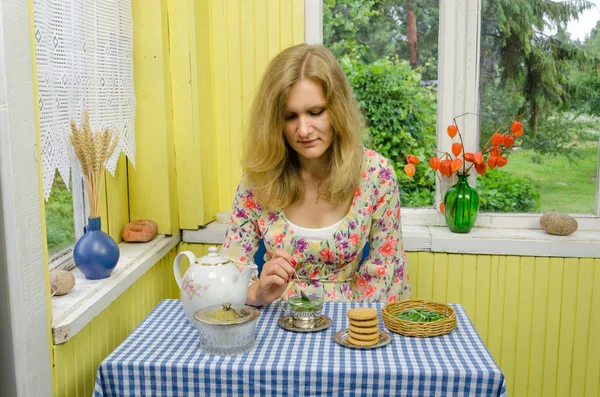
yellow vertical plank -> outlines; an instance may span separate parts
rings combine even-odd
[[[293,0],[293,44],[295,45],[300,44],[305,42],[305,35],[304,22],[305,17],[304,10],[304,0]]]
[[[214,66],[214,86],[213,95],[215,107],[215,125],[217,134],[216,145],[216,156],[218,175],[217,181],[218,203],[218,211],[224,211],[231,209],[231,202],[233,198],[232,188],[230,152],[231,150],[229,108],[229,91],[228,70],[229,66],[228,49],[230,34],[227,24],[227,1],[213,0],[211,4],[211,23],[213,44],[212,49]],[[233,58],[232,62],[237,61]]]
[[[550,264],[549,258],[537,257],[535,263],[535,269],[533,291],[533,298],[529,355],[529,386],[528,388],[530,396],[542,396],[543,376],[545,365],[545,348],[547,321],[549,288],[548,288]]]
[[[433,300],[440,302],[447,302],[447,289],[448,269],[447,256],[436,255],[429,253],[428,255],[430,256],[433,263]]]
[[[241,72],[242,90],[241,94],[242,108],[242,126],[244,127],[247,121],[249,115],[252,102],[254,98],[255,88],[257,83],[255,77],[255,48],[257,45],[254,34],[254,10],[253,1],[241,1]],[[242,138],[241,143],[243,148],[245,138],[245,134],[242,133]]]
[[[433,260],[432,256],[428,253],[422,252],[418,253],[419,278],[417,281],[418,285],[418,289],[419,293],[418,298],[431,300],[433,297]]]
[[[519,269],[519,294],[518,315],[516,319],[517,324],[516,347],[514,385],[513,395],[518,396],[526,396],[529,385],[529,372],[530,366],[529,359],[530,355],[533,300],[533,293],[535,266],[535,258],[531,257],[521,257]]]
[[[490,297],[491,269],[491,257],[487,255],[479,255],[476,260],[477,266],[475,309],[473,321],[475,326],[483,341],[487,344],[487,337],[489,313]]]
[[[593,274],[593,283],[591,296],[590,319],[590,330],[588,338],[588,349],[587,366],[585,384],[585,396],[596,396],[600,395],[600,259],[595,259]]]
[[[73,375],[74,368],[73,365],[73,343],[65,343],[55,346],[56,362],[55,360],[56,368],[56,383],[58,392],[57,396],[75,396],[75,379]]]
[[[448,291],[447,298],[448,303],[462,303],[462,281],[463,255],[450,254],[452,255],[447,255],[448,261],[448,268],[447,291]],[[438,255],[436,253],[436,258]]]
[[[59,391],[58,387],[57,380],[60,375],[60,372],[56,365],[55,358],[57,354],[55,345],[52,345],[51,350],[51,354],[53,362],[52,363],[52,371],[51,369],[52,377],[52,394],[53,396],[57,396],[59,395]]]
[[[406,252],[406,259],[409,266],[409,279],[411,290],[411,298],[418,298],[418,287],[417,283],[418,277],[418,252]]]
[[[281,50],[292,46],[293,42],[293,1],[284,1],[279,3],[279,8],[280,42]]]
[[[179,232],[174,142],[173,133],[172,104],[169,58],[168,25],[166,0],[132,0],[132,9],[134,33],[133,58],[135,72],[134,77],[136,100],[136,168],[128,167],[130,199],[130,215],[132,219],[152,219],[157,223],[161,234],[175,234]]]
[[[519,308],[520,258],[515,256],[508,256],[506,259],[506,280],[504,302],[504,313],[502,333],[502,345],[500,366],[506,377],[507,381],[507,395],[513,395],[515,370],[517,326],[516,320]]]
[[[114,177],[107,171],[105,171],[106,196],[108,217],[107,215],[108,227],[108,233],[117,243],[122,241],[121,234],[121,230],[129,221],[128,189],[127,188],[127,160],[125,154],[120,153]]]
[[[282,49],[280,39],[280,28],[279,9],[280,4],[279,0],[267,0],[267,16],[268,46],[268,59],[269,61],[277,55]]]
[[[82,388],[78,388],[77,397],[82,396],[89,396],[93,394],[94,385],[94,381],[96,374],[96,368],[93,367],[91,351],[90,346],[92,342],[91,337],[90,327],[86,327],[75,336],[78,338],[77,342],[67,342],[75,344],[75,358],[78,374],[76,375],[79,379],[77,380],[82,384]]]
[[[579,260],[575,258],[564,258],[563,286],[563,297],[560,308],[561,312],[560,334],[558,348],[559,348],[557,382],[556,385],[557,396],[568,396],[571,389],[571,371],[573,355],[573,342],[575,327],[575,309],[578,303],[577,298],[577,284],[579,277]]]
[[[579,270],[579,276],[577,282],[577,304],[573,309],[575,312],[575,327],[573,341],[573,360],[571,368],[571,396],[584,396],[585,390],[588,352],[590,351],[589,340],[589,334],[592,326],[591,319],[591,301],[593,293],[594,260],[590,258],[586,259],[580,259],[578,264]]]
[[[101,230],[105,232],[105,233],[109,233],[109,222],[107,202],[107,196],[106,183],[103,183],[101,188],[100,195],[100,206],[99,210],[101,219]]]
[[[498,364],[500,363],[502,347],[502,333],[504,314],[504,301],[506,278],[506,268],[505,257],[493,256],[490,261],[491,265],[491,271],[492,279],[490,285],[490,298],[488,320],[488,326],[487,335],[488,333],[487,343],[488,349]]]
[[[475,319],[475,302],[477,286],[477,257],[474,255],[463,255],[462,278],[462,283],[461,300],[463,308],[473,322]]]
[[[191,51],[193,57],[192,66],[196,68],[192,81],[194,90],[192,98],[198,98],[198,116],[201,168],[193,171],[201,173],[203,206],[203,220],[205,224],[215,219],[215,215],[218,211],[217,170],[216,150],[215,109],[215,102],[213,96],[215,85],[213,54],[213,39],[210,0],[199,1],[188,0],[188,6],[193,10],[194,20],[194,34],[191,40],[194,44]],[[222,64],[217,66],[222,69]]]
[[[548,307],[546,329],[545,358],[543,380],[543,386],[542,395],[545,397],[557,396],[556,391],[558,362],[559,333],[561,322],[561,305],[563,293],[563,258],[550,258],[550,270],[548,288]]]
[[[258,82],[261,78],[269,61],[269,54],[268,47],[269,37],[267,27],[268,29],[267,8],[267,0],[254,0],[254,18],[255,40],[255,81]]]
[[[228,0],[227,3],[227,53],[228,63],[227,67],[228,79],[228,92],[230,148],[229,153],[231,174],[229,191],[230,199],[222,204],[223,211],[230,210],[237,186],[242,173],[241,159],[242,155],[242,137],[243,125],[242,116],[243,112],[242,99],[242,76],[243,72],[241,68],[241,36],[242,28],[240,4],[237,0]]]
[[[177,191],[180,225],[184,229],[196,229],[204,223],[202,188],[201,167],[200,155],[201,143],[197,123],[199,119],[197,97],[194,93],[195,83],[197,76],[192,74],[196,67],[192,65],[191,38],[193,40],[194,18],[189,16],[192,12],[193,3],[179,0],[168,0],[169,46],[173,109],[174,146],[176,151],[175,164],[177,175]]]

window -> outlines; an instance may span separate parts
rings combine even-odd
[[[557,211],[578,214],[580,229],[597,230],[599,226],[600,204],[598,189],[598,107],[598,82],[585,70],[592,71],[599,59],[598,28],[587,30],[592,36],[569,37],[563,28],[577,29],[574,10],[568,10],[552,25],[545,16],[523,16],[519,23],[546,23],[547,29],[536,32],[531,39],[567,43],[568,47],[560,47],[552,60],[559,66],[556,78],[563,85],[554,92],[555,99],[547,99],[552,92],[542,85],[528,86],[535,75],[522,75],[515,71],[536,59],[525,59],[517,53],[506,55],[496,34],[489,29],[508,29],[497,22],[502,2],[474,0],[407,2],[387,1],[359,3],[345,0],[323,0],[318,6],[322,6],[323,22],[322,40],[319,32],[306,30],[307,42],[322,42],[331,49],[345,67],[358,61],[371,62],[390,48],[410,65],[411,59],[405,25],[407,11],[412,4],[416,18],[417,43],[420,53],[419,66],[411,68],[419,72],[420,88],[433,87],[430,92],[438,100],[433,108],[437,150],[448,151],[452,143],[445,130],[455,116],[468,111],[477,114],[463,118],[461,128],[465,135],[465,151],[473,151],[490,136],[492,126],[523,112],[526,135],[522,147],[510,151],[509,164],[499,172],[491,172],[477,180],[473,174],[470,179],[480,189],[486,189],[495,206],[483,206],[478,221],[479,226],[526,228],[539,228],[539,212]],[[432,206],[434,199],[432,193],[420,197],[409,197],[413,207],[430,207],[404,211],[405,224],[441,225],[445,223],[441,214]],[[435,202],[439,203],[446,188],[436,181]],[[528,102],[532,95],[529,88],[536,90],[543,103]],[[550,154],[553,145],[562,143],[566,153]],[[508,207],[506,203],[522,202],[529,198],[529,206]],[[503,204],[497,186],[506,185]],[[307,16],[316,5],[317,1],[307,2]],[[577,56],[573,50],[588,49],[585,56]],[[428,158],[421,145],[421,152],[414,150],[421,158]],[[592,83],[597,85],[581,96],[583,87],[592,87]],[[306,29],[318,29],[318,23],[308,24]],[[560,51],[576,55],[559,58]],[[405,164],[405,160],[396,154],[397,164]],[[521,10],[529,8],[531,2],[524,1]],[[393,144],[394,137],[389,137],[385,145]],[[567,7],[574,7],[568,2],[560,2]],[[554,134],[553,139],[546,138],[546,134]],[[512,16],[507,21],[515,21],[517,16]],[[587,25],[593,27],[598,19]],[[357,77],[349,73],[350,80]],[[539,193],[539,205],[535,195]]]
[[[403,207],[432,207],[435,199],[435,175],[427,169],[426,163],[418,167],[423,169],[412,180],[402,173],[407,153],[417,154],[423,160],[436,155],[436,112],[437,104],[439,5],[437,0],[406,1],[384,0],[376,2],[358,2],[351,0],[324,1],[323,8],[323,42],[340,62],[345,70],[368,124],[367,147],[376,150],[391,161],[399,176]]]
[[[83,234],[83,228],[88,215],[86,205],[87,202],[84,193],[83,181],[78,170],[72,169],[71,175],[72,181],[71,180],[68,187],[57,172],[53,186],[50,194],[50,198],[45,202],[46,232],[50,268],[69,266],[73,248],[75,243]],[[73,181],[79,181],[73,185]]]

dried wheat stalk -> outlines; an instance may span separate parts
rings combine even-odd
[[[93,132],[90,127],[88,114],[87,110],[84,110],[84,122],[81,129],[77,128],[76,122],[71,119],[71,133],[68,135],[81,166],[90,207],[90,217],[100,217],[100,192],[104,175],[104,168],[108,159],[112,156],[118,142],[119,134],[114,134],[109,130]]]

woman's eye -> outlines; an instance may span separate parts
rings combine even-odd
[[[318,109],[320,110],[311,111],[310,114],[314,116],[317,116],[323,113],[324,109]]]
[[[296,118],[296,114],[287,114],[284,116],[284,120],[287,121],[294,120],[292,119]]]

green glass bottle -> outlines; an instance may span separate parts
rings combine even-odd
[[[450,187],[444,196],[444,208],[446,221],[449,228],[452,232],[459,233],[468,233],[473,227],[477,218],[479,209],[479,198],[476,189],[472,187],[468,184],[468,175],[458,175],[458,181],[454,186]]]

